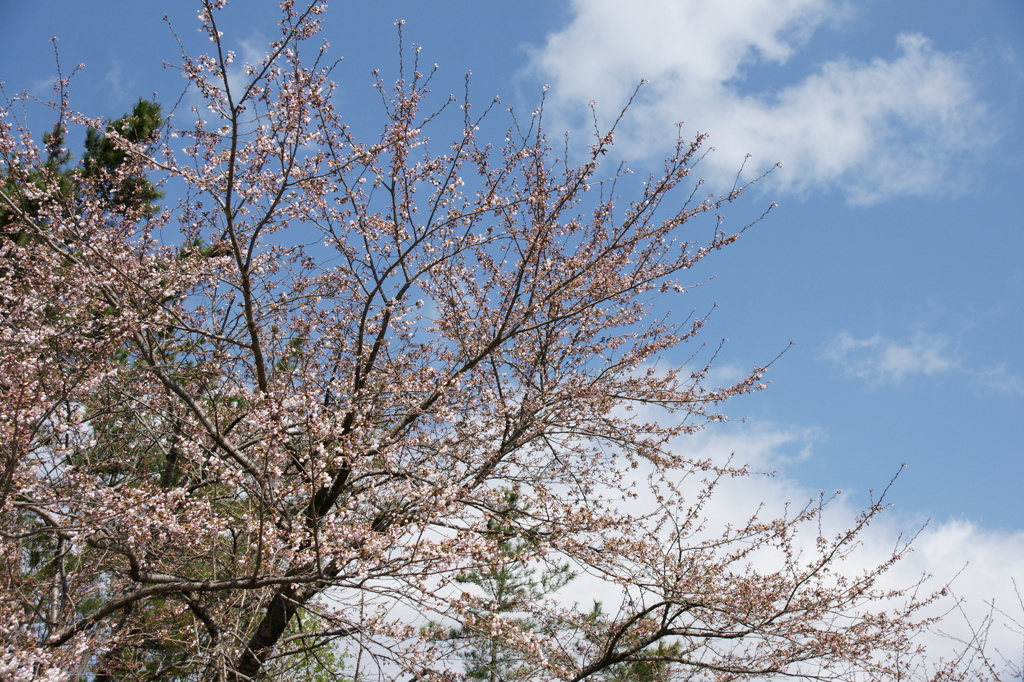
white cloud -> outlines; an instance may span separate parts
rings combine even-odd
[[[949,614],[919,638],[928,649],[927,661],[933,664],[957,650],[957,641],[969,641],[972,629],[980,628],[992,617],[987,650],[991,656],[1019,654],[1024,643],[1024,632],[1012,621],[1024,622],[1024,610],[1015,591],[1014,578],[1024,575],[1024,532],[986,528],[958,518],[930,521],[892,508],[876,519],[860,536],[860,546],[842,565],[841,571],[850,576],[885,562],[902,539],[908,539],[920,531],[912,545],[913,550],[891,568],[880,585],[886,589],[911,587],[928,575],[922,594],[949,586],[949,596],[938,601],[927,615]],[[734,452],[733,464],[751,463],[753,469],[781,468],[775,476],[752,476],[724,481],[704,511],[717,527],[740,523],[761,505],[765,515],[782,513],[788,501],[797,506],[819,498],[821,491],[806,487],[786,473],[793,452],[808,452],[823,439],[820,430],[783,428],[767,424],[753,424],[716,428],[679,442],[679,446],[698,458],[710,457],[718,461]],[[832,536],[850,527],[855,517],[870,503],[868,491],[846,490],[828,505],[820,530],[826,536]],[[811,553],[818,527],[802,539],[804,550]],[[888,494],[888,500],[899,505],[899,481]],[[879,480],[879,490],[889,481]]]
[[[712,91],[739,75],[742,66],[755,53],[767,60],[781,64],[792,55],[794,48],[808,37],[818,25],[836,11],[835,4],[827,0],[727,0],[715,3],[683,2],[676,0],[643,0],[627,3],[617,0],[573,0],[574,21],[564,30],[549,37],[547,45],[535,56],[535,65],[542,71],[556,76],[559,96],[586,100],[598,96],[616,97],[633,88],[641,77],[653,81],[676,80],[692,91]]]
[[[548,96],[558,115],[571,122],[583,102],[596,99],[600,111],[610,114],[623,104],[642,77],[650,82],[633,106],[622,135],[620,150],[628,156],[662,154],[668,149],[678,121],[686,119],[688,132],[706,131],[718,152],[708,158],[710,176],[718,181],[733,176],[747,153],[753,155],[755,168],[764,168],[780,160],[785,166],[775,179],[798,194],[813,189],[840,188],[853,203],[869,203],[902,194],[925,194],[947,188],[958,178],[956,161],[992,140],[984,125],[985,109],[976,99],[966,59],[936,50],[923,35],[908,33],[898,36],[894,57],[854,60],[839,57],[806,70],[801,80],[784,88],[758,90],[744,79],[751,65],[780,65],[793,58],[822,24],[840,22],[847,11],[838,0],[731,0],[707,4],[690,0],[573,0],[574,20],[535,53],[532,68],[555,86]]]

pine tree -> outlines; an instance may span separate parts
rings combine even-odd
[[[125,150],[115,142],[115,135],[134,145],[151,141],[163,122],[160,105],[153,101],[140,98],[130,113],[109,124],[105,135],[90,128],[87,133],[81,168],[83,178],[92,182],[99,194],[109,203],[124,209],[141,208],[145,214],[152,214],[157,208],[154,204],[162,195],[145,175],[133,173],[119,179],[120,172],[127,159]]]
[[[50,194],[59,204],[65,204],[76,192],[76,170],[68,167],[73,157],[64,147],[64,130],[58,123],[51,131],[43,135],[45,154],[37,164],[10,163],[0,189],[2,193],[0,204],[0,238],[10,239],[16,246],[25,246],[32,237],[23,219],[27,216],[38,216],[41,202],[35,196],[37,192]],[[25,191],[30,188],[35,191]]]
[[[539,570],[527,565],[531,541],[523,534],[522,523],[528,511],[518,494],[511,490],[504,490],[501,508],[488,524],[488,530],[496,539],[497,553],[492,562],[461,576],[457,582],[479,588],[483,597],[483,607],[472,610],[469,621],[473,624],[464,626],[451,633],[452,638],[468,640],[471,646],[460,654],[465,661],[468,679],[496,682],[530,679],[530,670],[523,663],[515,648],[508,643],[503,635],[492,635],[494,619],[502,619],[504,628],[527,633],[537,625],[520,615],[528,606],[550,596],[575,577],[568,565],[549,566]]]
[[[87,130],[84,152],[79,164],[72,166],[73,154],[65,148],[65,129],[63,123],[59,123],[43,137],[43,153],[37,162],[9,163],[0,188],[0,236],[12,240],[16,245],[23,246],[32,238],[32,230],[26,221],[45,222],[57,213],[73,217],[81,208],[82,200],[92,193],[98,194],[107,210],[124,215],[136,211],[141,215],[152,215],[159,208],[154,204],[162,195],[144,173],[129,169],[127,152],[117,138],[132,144],[144,144],[153,141],[163,121],[160,104],[140,98],[129,113],[109,123],[104,134],[92,129]]]

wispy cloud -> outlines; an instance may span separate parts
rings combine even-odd
[[[875,386],[886,384],[899,385],[909,376],[920,375],[930,376],[949,371],[959,366],[959,361],[955,358],[945,337],[918,332],[907,341],[899,341],[883,337],[879,334],[863,339],[858,339],[845,331],[837,335],[825,351],[824,356],[840,365],[848,376],[864,380]]]
[[[889,338],[877,333],[867,338],[857,338],[846,330],[835,336],[827,345],[822,354],[825,359],[839,365],[847,376],[864,381],[873,387],[898,386],[909,378],[917,376],[933,377],[951,373],[968,377],[974,384],[990,390],[1014,394],[1024,394],[1024,381],[1009,370],[1005,364],[990,366],[977,366],[959,353],[953,343],[944,335],[919,332],[904,340]]]
[[[1024,395],[1024,379],[1010,371],[1004,362],[996,366],[976,372],[976,377],[980,384],[989,389],[1002,393],[1006,393],[1018,395]]]
[[[911,32],[898,36],[893,54],[860,61],[839,56],[811,67],[788,87],[760,90],[745,78],[751,66],[780,66],[793,58],[823,25],[842,22],[848,11],[839,0],[753,0],[701,3],[690,0],[573,0],[574,20],[536,52],[531,66],[554,86],[549,98],[570,125],[584,102],[595,99],[603,112],[612,113],[644,78],[651,81],[633,106],[621,142],[628,156],[662,154],[678,120],[686,119],[688,131],[707,131],[718,152],[707,159],[712,177],[732,177],[748,152],[759,169],[780,161],[786,166],[775,178],[796,193],[836,187],[853,203],[872,203],[895,195],[926,194],[950,187],[957,179],[957,160],[993,141],[984,106],[975,95],[968,57],[938,51],[926,37]]]
[[[102,86],[109,92],[108,103],[117,106],[121,106],[129,97],[126,93],[126,77],[123,66],[119,61],[114,61],[108,69],[105,74],[102,81]],[[113,110],[107,114],[113,115]]]

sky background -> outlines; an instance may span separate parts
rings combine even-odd
[[[716,150],[699,169],[712,186],[726,191],[743,162],[752,174],[783,163],[735,209],[734,227],[777,202],[769,217],[694,276],[713,281],[667,305],[683,314],[717,303],[704,340],[727,339],[715,376],[727,381],[789,349],[771,368],[769,390],[731,403],[728,413],[747,420],[716,428],[682,446],[698,452],[729,453],[777,476],[748,483],[737,495],[803,501],[822,491],[844,490],[842,509],[854,512],[906,464],[890,495],[895,507],[876,536],[880,545],[932,518],[906,573],[929,571],[945,580],[969,564],[954,586],[977,607],[993,597],[1007,605],[1011,577],[1024,577],[1024,284],[1024,158],[1024,3],[1020,0],[918,0],[841,2],[837,0],[526,0],[498,2],[386,0],[378,2],[334,2],[326,17],[326,35],[338,57],[341,109],[358,132],[380,129],[370,70],[394,77],[398,54],[395,19],[405,19],[405,40],[422,46],[422,63],[441,67],[433,88],[441,96],[462,91],[464,72],[472,71],[471,96],[481,108],[495,95],[524,113],[534,110],[547,83],[545,114],[551,132],[573,129],[585,141],[590,100],[605,123],[615,117],[641,79],[647,79],[620,130],[615,151],[642,175],[670,150],[679,121],[685,137],[704,131]],[[168,109],[182,96],[183,78],[162,63],[176,64],[180,52],[163,13],[186,44],[202,48],[192,4],[130,0],[0,0],[0,79],[9,98],[24,90],[49,100],[57,70],[50,36],[57,36],[62,70],[87,65],[72,81],[72,106],[90,115],[119,117],[141,96],[154,95]],[[259,54],[275,30],[276,4],[251,1],[230,6],[224,30],[240,55]],[[37,135],[53,124],[52,114],[33,108],[26,115]],[[501,136],[506,120],[495,119],[493,135]]]

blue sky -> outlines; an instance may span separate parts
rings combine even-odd
[[[423,46],[422,61],[441,66],[434,90],[461,92],[463,74],[471,69],[473,98],[482,106],[493,96],[530,112],[549,83],[545,114],[553,130],[578,128],[587,102],[594,99],[601,117],[613,116],[642,77],[648,80],[622,130],[617,151],[641,172],[670,148],[675,123],[685,120],[685,133],[707,132],[716,151],[703,168],[710,181],[726,189],[747,152],[751,171],[783,163],[736,211],[736,221],[756,214],[772,200],[780,206],[699,276],[716,278],[678,305],[682,311],[718,302],[706,333],[710,341],[728,337],[718,376],[725,378],[775,357],[792,340],[796,344],[772,367],[769,391],[735,402],[728,411],[748,421],[723,427],[695,441],[693,448],[717,448],[781,473],[766,496],[844,489],[853,509],[907,463],[891,499],[896,505],[889,529],[912,528],[933,517],[917,566],[927,570],[973,562],[975,600],[991,597],[976,585],[1024,574],[1024,356],[1024,223],[1024,4],[1020,0],[859,2],[832,0],[534,0],[499,2],[334,2],[326,18],[326,34],[339,57],[342,109],[357,128],[377,129],[369,70],[393,76],[398,52],[394,20],[405,19],[405,41]],[[170,3],[129,0],[0,2],[0,76],[8,97],[26,89],[45,99],[56,70],[50,36],[57,36],[63,69],[86,63],[72,84],[72,105],[90,115],[120,116],[140,96],[153,95],[168,108],[180,97],[183,80],[161,63],[177,61],[177,46],[162,17]],[[229,9],[226,31],[242,56],[273,35],[274,2],[240,2]],[[169,17],[185,43],[197,44],[195,11],[179,1]],[[41,133],[52,121],[36,108],[29,123]]]

